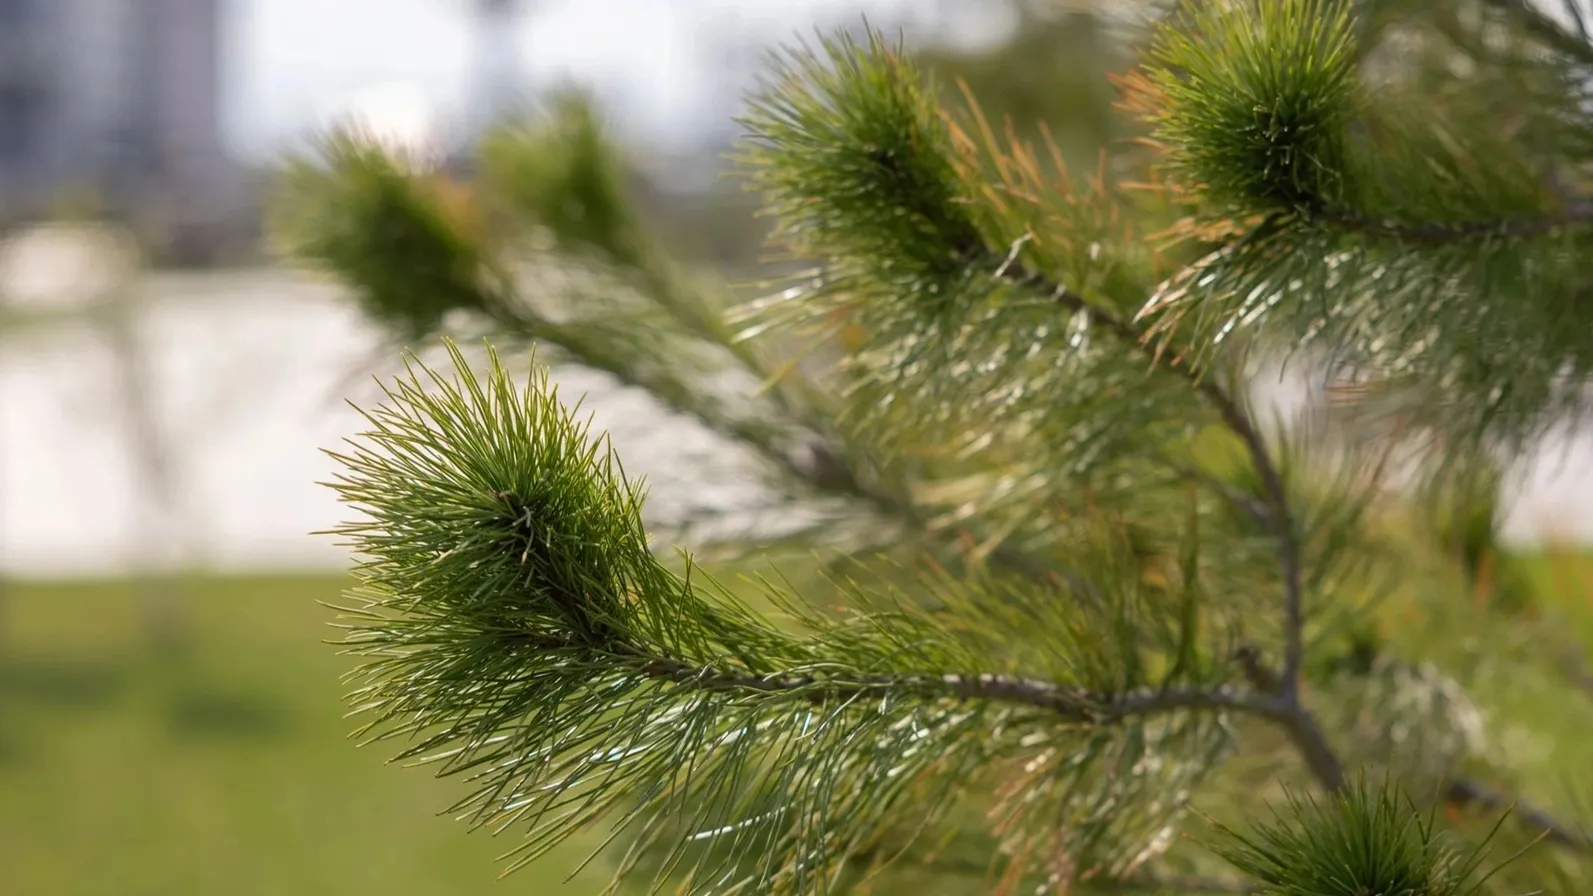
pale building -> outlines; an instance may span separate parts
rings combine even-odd
[[[472,103],[468,110],[470,138],[479,137],[483,131],[520,111],[526,100],[523,90],[521,65],[516,40],[516,22],[529,6],[528,0],[472,0],[475,23]]]
[[[219,87],[221,74],[222,0],[0,0],[0,218],[35,217],[74,192],[90,191],[115,212],[149,222],[181,242],[186,234],[211,230],[235,214],[239,195],[239,171],[223,149],[220,131]]]

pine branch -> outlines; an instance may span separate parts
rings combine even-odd
[[[802,609],[777,590],[766,595],[791,623],[778,627],[699,574],[677,577],[652,556],[640,524],[640,500],[609,457],[570,417],[541,373],[519,389],[496,362],[484,382],[473,378],[457,348],[449,347],[460,379],[450,382],[422,367],[388,391],[388,404],[366,414],[373,428],[338,458],[347,471],[332,485],[369,520],[341,528],[359,555],[362,606],[348,608],[350,651],[369,657],[351,700],[372,719],[362,730],[374,740],[411,739],[399,758],[441,765],[443,774],[469,773],[479,788],[456,807],[478,823],[529,829],[515,868],[604,815],[676,857],[697,837],[728,837],[732,856],[760,856],[748,884],[823,891],[826,872],[869,839],[909,797],[933,817],[971,778],[1016,765],[1041,776],[1014,806],[1014,836],[1056,836],[1049,827],[1070,816],[1077,850],[1139,850],[1183,803],[1165,799],[1170,786],[1186,792],[1227,744],[1222,712],[1248,710],[1254,699],[1223,686],[1223,670],[1189,661],[1156,678],[1141,651],[1157,636],[1166,655],[1190,655],[1193,628],[1167,629],[1153,615],[1016,585],[996,596],[966,582],[942,582],[931,610],[900,595],[856,593],[859,612],[835,616]],[[1013,655],[1040,675],[969,671]],[[729,884],[726,867],[699,870],[694,892]],[[760,769],[773,775],[763,796],[746,789]],[[1095,805],[1117,805],[1109,817],[1096,817]]]
[[[1156,376],[1175,379],[1215,410],[1219,421],[1239,439],[1260,479],[1277,551],[1283,588],[1284,671],[1268,714],[1285,725],[1325,787],[1333,791],[1343,785],[1343,772],[1298,697],[1303,651],[1303,577],[1298,528],[1283,479],[1267,443],[1242,405],[1221,383],[1180,355],[1166,356],[1136,324],[1022,260],[1026,236],[997,252],[981,232],[974,192],[952,160],[960,158],[950,132],[936,114],[910,64],[873,35],[865,48],[844,40],[825,43],[826,57],[799,53],[781,73],[778,88],[756,98],[748,123],[759,149],[750,156],[757,172],[754,182],[770,191],[772,206],[782,214],[782,234],[792,248],[834,260],[838,289],[856,289],[851,308],[868,311],[881,326],[907,328],[900,341],[914,347],[956,328],[958,319],[1002,289],[1035,294],[1085,320],[1084,333],[1107,332],[1125,351],[1141,355]],[[874,283],[891,285],[884,293]]]
[[[1589,238],[1590,200],[1545,173],[1561,170],[1589,145],[1584,110],[1561,69],[1522,56],[1494,63],[1528,65],[1546,87],[1510,98],[1521,111],[1501,127],[1499,95],[1462,90],[1436,98],[1358,79],[1351,4],[1329,0],[1282,0],[1264,4],[1206,4],[1178,29],[1161,28],[1144,73],[1130,82],[1135,106],[1152,125],[1174,185],[1198,205],[1202,221],[1242,222],[1266,215],[1271,223],[1237,251],[1213,253],[1156,302],[1163,329],[1180,328],[1192,345],[1214,345],[1220,335],[1266,322],[1270,333],[1298,347],[1310,346],[1367,375],[1382,375],[1391,383],[1442,384],[1443,400],[1406,394],[1397,409],[1411,427],[1470,445],[1486,440],[1507,448],[1530,446],[1559,413],[1579,409],[1583,400],[1567,386],[1593,371],[1593,348],[1584,329],[1566,326],[1587,295],[1586,272],[1577,262]]]
[[[1232,839],[1224,856],[1271,892],[1470,892],[1478,858],[1449,851],[1408,804],[1351,783],[1318,718],[1301,700],[1306,592],[1330,594],[1334,571],[1319,569],[1362,513],[1293,496],[1292,455],[1268,443],[1239,392],[1202,359],[1201,329],[1143,325],[1127,308],[1142,283],[1094,230],[1054,222],[984,182],[900,55],[872,35],[866,49],[842,38],[788,65],[752,117],[762,173],[791,248],[827,260],[827,282],[803,294],[802,314],[848,313],[869,328],[851,368],[862,385],[846,396],[920,448],[959,428],[975,430],[944,451],[964,493],[938,497],[1029,580],[927,578],[912,595],[840,582],[851,606],[820,614],[764,582],[779,618],[756,611],[692,567],[676,576],[646,549],[638,493],[539,377],[517,392],[497,363],[483,384],[450,346],[462,384],[412,376],[389,393],[335,488],[371,520],[345,528],[364,558],[347,647],[369,658],[354,698],[376,739],[411,738],[401,757],[469,776],[478,788],[456,807],[478,824],[529,830],[515,867],[600,818],[666,855],[658,879],[690,865],[685,892],[828,892],[845,862],[880,853],[881,833],[910,811],[916,836],[963,798],[996,828],[1002,854],[1055,887],[1076,880],[1139,882],[1190,794],[1227,749],[1227,720],[1245,714],[1275,726],[1328,796],[1325,805],[1291,800],[1289,816]],[[1219,40],[1173,38],[1160,83],[1183,106],[1165,121],[1210,207],[1263,223],[1185,273],[1205,290],[1194,314],[1254,321],[1285,297],[1303,295],[1346,320],[1334,339],[1443,341],[1400,316],[1455,283],[1486,291],[1500,275],[1468,256],[1491,252],[1555,288],[1593,206],[1571,198],[1555,213],[1513,159],[1477,175],[1445,143],[1416,193],[1448,183],[1460,199],[1401,206],[1354,159],[1354,49],[1343,3],[1286,0],[1220,7],[1201,21]],[[622,212],[607,194],[597,212],[558,226],[641,278],[671,334],[721,349],[745,372],[769,371],[649,255],[640,230],[587,225]],[[1177,561],[1148,571],[1139,523],[1172,503],[1130,494],[1193,481],[1264,526],[1278,566],[1203,557],[1196,534],[1210,505],[1193,501]],[[1256,605],[1281,601],[1281,668],[1245,647],[1224,664],[1200,635],[1207,616]],[[787,472],[928,532],[946,533],[921,512],[938,499],[861,476],[852,453],[824,483],[811,466]],[[655,376],[606,343],[624,330],[597,318],[556,326],[537,317],[537,333],[707,410],[673,368]],[[800,398],[717,421],[770,451],[816,420],[823,450],[857,448]],[[1212,422],[1234,435],[1248,460],[1246,491],[1163,455]],[[1450,335],[1510,342],[1564,310],[1547,301],[1514,319],[1467,307],[1443,322]],[[1052,577],[1006,539],[1019,526],[1056,527],[1067,574]],[[434,287],[458,288],[462,253],[420,226]],[[1465,778],[1445,783],[1444,804],[1498,810],[1506,799]],[[1517,814],[1560,845],[1589,845],[1546,813],[1527,806]],[[451,300],[530,334],[517,309],[470,295]],[[1490,351],[1463,345],[1471,385],[1493,386]],[[1111,534],[1090,542],[1096,500],[1111,506]],[[569,184],[530,172],[533,205]],[[1377,286],[1409,305],[1379,318]],[[701,840],[724,852],[690,860],[684,850]],[[1192,337],[1171,350],[1152,335]]]
[[[1014,262],[1010,255],[998,259],[986,249],[982,257],[971,250],[963,253],[970,264],[991,269],[1013,285],[1038,292],[1072,311],[1088,311],[1095,323],[1124,343],[1143,353],[1154,364],[1181,377],[1217,409],[1222,421],[1240,438],[1263,483],[1269,507],[1267,518],[1277,542],[1284,583],[1285,664],[1282,677],[1262,683],[1260,691],[1277,694],[1276,701],[1241,700],[1230,708],[1250,710],[1282,726],[1321,785],[1330,792],[1344,788],[1346,781],[1343,768],[1313,716],[1299,703],[1299,688],[1303,658],[1302,572],[1291,506],[1281,477],[1266,442],[1239,403],[1222,386],[1178,358],[1164,358],[1149,341],[1148,334],[1127,321],[1035,271]]]
[[[295,259],[323,267],[350,285],[367,313],[405,341],[437,333],[448,315],[464,312],[490,323],[499,334],[553,345],[575,362],[647,391],[664,405],[750,447],[772,465],[802,482],[816,479],[820,471],[805,467],[799,453],[804,428],[767,401],[736,408],[701,386],[715,353],[745,362],[748,354],[724,343],[705,345],[701,337],[704,300],[660,281],[675,283],[620,192],[611,150],[600,141],[585,106],[566,104],[560,117],[537,137],[503,136],[488,143],[490,167],[506,185],[504,202],[528,204],[533,222],[556,228],[561,239],[600,263],[564,285],[566,294],[540,297],[607,311],[594,317],[557,320],[524,297],[501,247],[481,236],[483,211],[458,200],[433,176],[411,168],[355,133],[336,133],[321,142],[319,158],[294,160],[273,224],[276,237]],[[611,293],[628,291],[617,272],[649,281],[647,314],[610,300]],[[846,476],[834,480],[847,488]]]
[[[1226,426],[1240,438],[1262,482],[1270,512],[1264,517],[1277,541],[1284,586],[1285,660],[1281,678],[1265,681],[1252,674],[1251,683],[1266,693],[1276,692],[1278,703],[1250,706],[1285,729],[1321,786],[1332,792],[1344,788],[1346,781],[1343,768],[1313,716],[1298,702],[1303,657],[1302,566],[1292,509],[1282,478],[1266,443],[1240,404],[1225,389],[1178,356],[1167,358],[1154,348],[1146,332],[1035,271],[1027,270],[1008,257],[1001,260],[995,269],[1014,284],[1040,292],[1073,311],[1088,311],[1094,320],[1123,343],[1143,352],[1152,363],[1187,380],[1216,409]],[[987,256],[983,261],[990,265],[995,259]]]
[[[351,133],[325,139],[320,160],[296,160],[276,216],[275,235],[295,259],[328,269],[349,286],[373,318],[407,341],[437,332],[446,314],[465,311],[490,327],[496,338],[539,344],[578,364],[645,391],[660,403],[745,447],[802,494],[853,501],[862,512],[958,553],[957,533],[936,528],[901,490],[864,467],[852,445],[836,431],[813,388],[792,371],[776,372],[758,350],[730,328],[710,297],[675,268],[642,225],[619,185],[619,163],[587,107],[566,97],[553,121],[539,128],[497,133],[484,148],[484,180],[476,185],[477,204],[553,230],[563,248],[588,268],[549,287],[533,277],[529,289],[583,312],[558,321],[523,295],[528,285],[505,269],[501,247],[481,241],[477,220],[485,210],[461,211],[451,194],[423,172],[412,170]],[[1044,558],[1003,543],[988,554],[987,561],[1040,582],[1070,574]],[[751,382],[780,383],[743,407],[706,391],[705,382],[728,368]],[[394,277],[390,245],[424,276]]]

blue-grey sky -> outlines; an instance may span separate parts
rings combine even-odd
[[[309,126],[353,94],[379,87],[423,95],[442,121],[459,112],[466,95],[474,35],[468,0],[233,0],[229,25],[225,124],[230,144],[243,155],[257,157]],[[528,0],[516,36],[525,77],[531,86],[570,76],[597,87],[620,120],[651,138],[667,140],[722,116],[743,85],[725,83],[725,41],[738,35],[763,44],[862,14],[885,20],[934,11],[938,7],[967,8],[966,2],[934,0]],[[956,22],[958,32],[989,31],[972,23]]]

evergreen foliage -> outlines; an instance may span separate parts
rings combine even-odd
[[[659,534],[742,559],[776,546],[740,535],[645,530],[642,491],[536,366],[523,382],[489,350],[482,373],[451,340],[447,371],[416,358],[342,453],[338,494],[364,518],[340,530],[360,559],[343,645],[366,658],[352,699],[369,738],[471,785],[454,811],[475,826],[515,833],[511,869],[594,826],[615,841],[619,879],[652,891],[816,893],[931,885],[934,892],[1392,894],[1582,893],[1593,881],[1593,850],[1562,793],[1498,729],[1522,724],[1499,694],[1529,686],[1562,695],[1561,733],[1593,728],[1593,707],[1543,646],[1587,657],[1512,577],[1496,603],[1469,601],[1494,583],[1496,451],[1523,447],[1576,410],[1593,346],[1580,266],[1587,36],[1504,0],[1416,8],[1396,2],[1206,0],[1179,5],[1148,32],[1140,67],[1117,80],[1143,134],[1081,177],[1043,126],[1036,147],[948,93],[881,34],[837,35],[778,54],[748,108],[741,166],[776,218],[775,242],[801,268],[747,303],[671,258],[627,197],[624,164],[586,100],[563,94],[546,117],[488,140],[470,190],[345,134],[293,166],[278,229],[291,253],[340,277],[398,339],[480,336],[607,372],[748,448],[785,501],[783,544],[819,555],[821,575],[726,582],[656,552]],[[1252,396],[1260,369],[1279,355],[1353,381],[1319,416],[1277,428]],[[1463,60],[1498,84],[1435,88]]]
[[[1325,802],[1293,795],[1271,822],[1257,824],[1253,833],[1224,829],[1227,840],[1216,847],[1223,856],[1259,883],[1258,893],[1356,896],[1365,893],[1412,894],[1455,896],[1479,892],[1488,875],[1477,873],[1484,861],[1481,847],[1463,853],[1439,840],[1432,817],[1423,818],[1413,804],[1402,805],[1385,790],[1373,791],[1363,779],[1354,787],[1327,797]]]

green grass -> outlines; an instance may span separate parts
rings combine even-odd
[[[133,584],[12,584],[0,605],[0,894],[35,896],[282,894],[339,896],[484,893],[591,894],[606,883],[611,866],[600,860],[567,885],[564,877],[585,858],[595,838],[575,842],[503,882],[494,881],[515,835],[495,839],[437,813],[463,793],[463,783],[385,764],[391,744],[361,749],[348,739],[340,677],[354,662],[326,644],[334,614],[317,602],[335,600],[347,581],[326,576],[194,580],[185,585],[194,647],[180,659],[158,660],[144,644]],[[1557,811],[1566,811],[1564,771],[1586,767],[1586,732],[1593,729],[1593,702],[1554,673],[1550,646],[1593,634],[1593,562],[1583,554],[1520,558],[1538,607],[1513,623],[1486,622],[1480,602],[1465,598],[1417,613],[1412,605],[1386,607],[1405,651],[1464,668],[1503,646],[1505,654],[1464,679],[1489,717],[1497,745],[1516,755],[1524,795]],[[1491,646],[1476,643],[1477,632],[1490,632]]]
[[[6,591],[0,635],[0,893],[36,896],[263,894],[414,896],[479,892],[586,894],[607,881],[607,869],[595,867],[567,886],[563,878],[587,853],[576,844],[494,885],[512,834],[496,840],[436,813],[463,792],[459,783],[438,780],[423,771],[384,765],[384,747],[358,748],[348,739],[339,677],[352,663],[325,643],[333,613],[316,602],[336,598],[346,582],[339,577],[197,580],[185,586],[195,646],[181,661],[157,661],[144,645],[132,585],[12,585]]]

